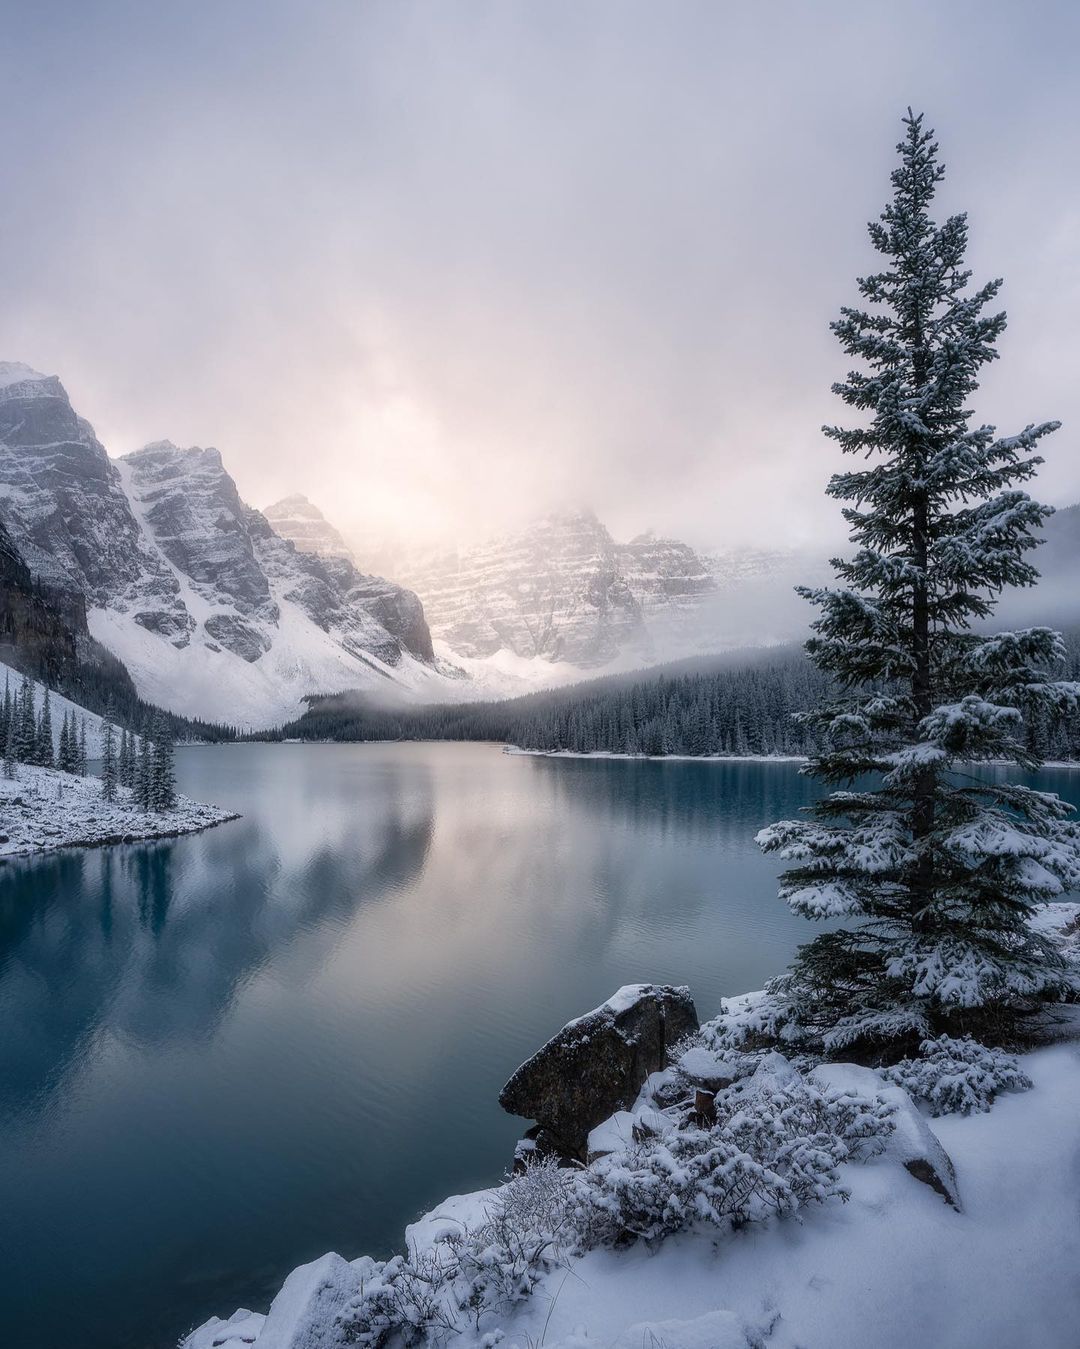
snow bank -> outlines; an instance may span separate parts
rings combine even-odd
[[[956,1167],[965,1210],[959,1213],[905,1170],[900,1156],[889,1153],[844,1172],[851,1200],[805,1211],[801,1222],[772,1221],[726,1236],[693,1232],[671,1237],[659,1247],[593,1251],[548,1274],[532,1297],[502,1322],[504,1349],[545,1343],[553,1349],[615,1349],[662,1344],[668,1349],[737,1349],[767,1342],[771,1349],[908,1349],[920,1343],[942,1349],[1062,1349],[1075,1345],[1080,1308],[1080,1053],[1075,1045],[1059,1045],[1022,1056],[1033,1090],[999,1099],[990,1114],[938,1119],[934,1126]],[[449,1225],[473,1222],[496,1191],[452,1199],[409,1230],[409,1247],[428,1245]],[[481,1349],[487,1342],[478,1331],[465,1330],[447,1340],[456,1349]],[[339,1344],[325,1322],[326,1339],[311,1343]],[[202,1349],[204,1341],[191,1337],[188,1349]],[[229,1323],[211,1322],[221,1333]]]
[[[57,770],[19,764],[15,780],[0,778],[0,860],[72,846],[91,846],[142,839],[165,838],[198,831],[239,817],[235,813],[180,796],[174,809],[165,812],[145,812],[132,802],[130,790],[118,787],[116,801],[104,801],[100,778],[81,777]]]

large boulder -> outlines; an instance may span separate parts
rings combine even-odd
[[[500,1103],[509,1113],[536,1121],[532,1136],[540,1151],[557,1154],[567,1160],[586,1161],[589,1132],[617,1111],[631,1106],[648,1076],[667,1067],[671,1049],[699,1027],[696,1011],[687,988],[646,984],[625,986],[600,1007],[568,1024],[515,1072],[500,1093]]]
[[[876,1095],[894,1106],[893,1131],[885,1141],[884,1156],[900,1163],[916,1179],[929,1186],[959,1212],[962,1208],[958,1183],[952,1161],[925,1118],[906,1091],[897,1085],[886,1083],[872,1068],[846,1063],[827,1063],[814,1068],[808,1078],[822,1090],[854,1091],[869,1098]]]

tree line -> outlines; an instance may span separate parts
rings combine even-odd
[[[88,776],[87,716],[65,708],[58,735],[54,734],[51,689],[45,685],[38,700],[36,682],[25,674],[13,692],[9,675],[5,677],[4,697],[0,705],[0,743],[3,747],[3,775],[10,780],[17,776],[19,764],[59,770],[81,776]],[[100,726],[101,757],[100,778],[103,799],[112,802],[122,795],[145,811],[170,810],[176,805],[176,790],[173,736],[169,718],[163,713],[144,719],[138,731],[117,723],[110,704]]]

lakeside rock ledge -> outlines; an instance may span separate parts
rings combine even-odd
[[[529,1152],[553,1153],[568,1161],[586,1162],[589,1131],[620,1110],[632,1105],[648,1075],[666,1069],[673,1046],[699,1029],[698,1016],[688,988],[666,985],[642,984],[623,986],[601,1006],[565,1026],[515,1071],[500,1093],[499,1103],[508,1113],[535,1121],[519,1148],[519,1157]]]

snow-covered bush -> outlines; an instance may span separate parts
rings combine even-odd
[[[892,1127],[889,1105],[849,1093],[822,1093],[787,1065],[779,1055],[773,1055],[752,1076],[716,1096],[716,1122],[686,1121],[668,1134],[649,1136],[597,1160],[578,1177],[578,1228],[585,1245],[611,1244],[632,1235],[656,1240],[698,1221],[730,1227],[797,1210],[808,1203],[848,1197],[839,1177],[839,1164],[876,1151]]]
[[[505,1306],[529,1296],[540,1276],[581,1244],[574,1223],[576,1174],[560,1168],[553,1157],[535,1161],[503,1186],[488,1209],[486,1221],[476,1229],[446,1238],[457,1256],[460,1280],[469,1286],[458,1291],[462,1306],[479,1313],[494,1306]]]
[[[884,1071],[885,1076],[905,1089],[911,1096],[926,1103],[934,1116],[950,1113],[988,1112],[997,1093],[1007,1090],[1026,1090],[1032,1086],[1031,1080],[1024,1074],[1015,1058],[998,1049],[987,1047],[967,1036],[961,1039],[942,1035],[922,1042],[918,1059],[905,1059]]]
[[[798,1210],[802,1205],[848,1195],[839,1178],[839,1164],[872,1154],[892,1128],[891,1105],[848,1092],[821,1092],[778,1054],[755,1055],[756,1066],[716,1098],[716,1120],[706,1123],[682,1106],[651,1114],[657,1127],[581,1170],[560,1168],[553,1158],[537,1160],[495,1192],[480,1223],[441,1234],[435,1241],[387,1261],[362,1261],[360,1291],[340,1319],[347,1340],[371,1349],[428,1342],[472,1327],[476,1333],[493,1328],[490,1316],[531,1295],[541,1277],[576,1253],[639,1236],[654,1241],[698,1222],[730,1227]]]
[[[482,1224],[446,1234],[431,1244],[383,1262],[365,1261],[359,1293],[340,1318],[348,1340],[375,1349],[391,1343],[412,1345],[464,1328],[469,1320],[479,1329],[483,1316],[529,1296],[539,1278],[581,1245],[573,1220],[576,1173],[560,1169],[554,1159],[541,1159],[507,1181],[492,1199]]]

